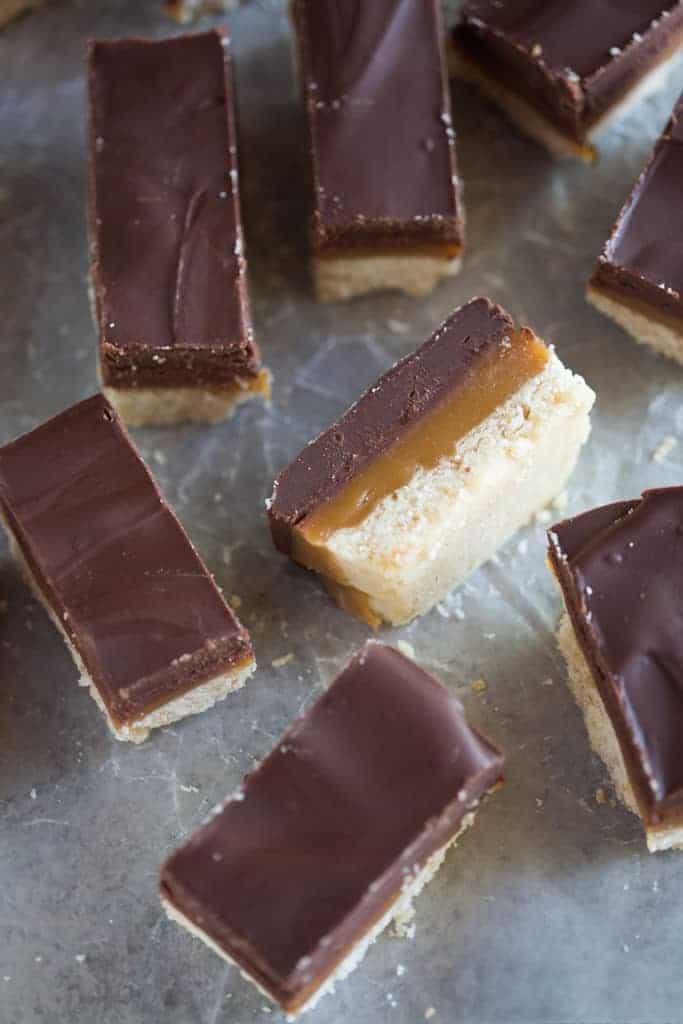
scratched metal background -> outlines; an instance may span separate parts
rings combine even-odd
[[[273,407],[245,406],[233,422],[214,427],[138,431],[135,439],[227,595],[239,595],[240,614],[254,636],[260,670],[245,690],[200,717],[164,730],[138,749],[115,742],[90,697],[78,689],[69,655],[0,545],[0,737],[0,1021],[4,1024],[251,1024],[279,1017],[232,969],[162,916],[157,900],[157,864],[269,749],[288,722],[314,699],[368,632],[333,606],[313,579],[273,552],[262,509],[275,472],[383,370],[422,340],[454,306],[476,293],[489,293],[539,330],[599,393],[593,432],[568,496],[569,511],[636,494],[645,486],[681,482],[681,447],[663,453],[662,440],[683,437],[683,372],[638,347],[584,304],[583,287],[610,224],[683,85],[680,65],[658,96],[642,105],[603,138],[604,157],[596,168],[556,165],[516,134],[471,88],[456,87],[454,111],[468,210],[469,246],[464,272],[423,303],[390,294],[326,308],[311,301],[307,282],[301,118],[293,87],[287,22],[281,0],[249,0],[231,16],[238,83],[242,177],[255,321],[264,356],[276,376]],[[589,750],[582,722],[569,697],[553,635],[560,605],[544,565],[543,526],[524,529],[491,562],[431,614],[385,638],[412,644],[417,658],[464,700],[468,714],[508,752],[507,783],[419,901],[415,939],[380,938],[361,968],[315,1011],[311,1021],[414,1024],[425,1019],[472,1024],[551,1022],[674,1022],[683,1019],[681,960],[683,854],[648,855],[636,820],[614,802],[603,768]],[[154,0],[60,0],[0,34],[0,440],[5,441],[95,390],[95,346],[85,289],[83,48],[87,37],[174,32]],[[481,677],[488,685],[482,694],[469,685]]]

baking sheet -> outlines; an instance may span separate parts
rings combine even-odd
[[[271,410],[253,402],[222,426],[136,431],[135,437],[168,498],[253,635],[260,669],[246,688],[206,714],[161,731],[140,748],[115,742],[91,699],[76,686],[76,673],[62,642],[21,581],[1,542],[0,593],[8,608],[0,617],[0,1021],[118,1024],[248,1024],[282,1018],[237,972],[163,917],[157,899],[157,864],[270,748],[291,719],[309,704],[369,633],[335,608],[314,579],[287,562],[271,548],[262,506],[276,472],[383,370],[425,338],[453,307],[477,293],[487,293],[534,326],[599,393],[592,436],[567,495],[568,512],[640,493],[643,487],[680,482],[683,451],[667,439],[683,439],[683,371],[643,350],[583,303],[584,285],[606,233],[683,85],[680,65],[660,94],[640,105],[602,138],[599,166],[556,165],[465,85],[454,89],[454,114],[467,202],[469,245],[463,273],[422,303],[390,294],[325,308],[312,302],[307,283],[301,117],[295,99],[284,4],[278,0],[248,0],[230,17],[237,71],[244,206],[256,329],[276,386]],[[671,1022],[681,1020],[682,854],[648,855],[637,819],[615,804],[605,771],[590,751],[581,719],[570,699],[553,635],[560,605],[544,563],[544,526],[537,523],[520,532],[489,564],[428,616],[382,637],[411,645],[418,661],[436,673],[508,755],[507,783],[417,902],[417,932],[412,941],[381,937],[355,973],[310,1015],[315,1024],[447,1022]],[[155,0],[55,2],[0,34],[0,441],[9,439],[96,389],[95,343],[85,291],[83,47],[87,37],[174,32]]]

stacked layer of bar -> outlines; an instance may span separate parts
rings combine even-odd
[[[310,139],[313,210],[311,233],[313,278],[319,299],[336,300],[379,289],[397,288],[418,296],[429,292],[440,278],[458,271],[464,238],[463,212],[459,192],[444,49],[444,35],[439,0],[292,0],[292,15],[297,42]]]
[[[0,509],[15,553],[24,568],[30,585],[64,636],[81,674],[81,684],[88,686],[118,739],[141,742],[152,729],[201,711],[244,683],[255,667],[250,638],[225,602],[177,519],[169,509],[108,401],[97,395],[73,407],[0,450]]]
[[[461,706],[441,684],[396,651],[371,642],[351,662],[320,700],[289,730],[266,760],[247,778],[242,789],[166,863],[162,871],[161,895],[168,913],[240,969],[271,998],[292,1014],[306,1008],[356,965],[379,932],[397,915],[409,913],[410,901],[439,867],[447,848],[471,822],[479,800],[501,779],[501,755],[466,723]]]
[[[215,31],[204,34],[159,41],[127,40],[93,43],[90,52],[90,225],[95,316],[100,338],[100,369],[105,392],[130,425],[171,423],[183,420],[214,421],[229,415],[240,400],[269,391],[269,375],[262,369],[251,326],[239,200],[232,77],[227,40]]]
[[[587,297],[594,306],[621,325],[637,340],[683,364],[683,181],[683,95],[677,103],[670,121],[657,144],[652,157],[636,184],[620,213],[613,230],[602,252],[588,288]]]
[[[376,627],[382,621],[402,623],[427,610],[486,559],[519,527],[563,490],[590,428],[588,414],[595,397],[581,378],[571,374],[528,328],[517,329],[506,311],[484,299],[476,299],[455,311],[425,344],[390,370],[337,422],[306,447],[277,478],[268,512],[275,545],[296,561],[320,573],[339,604]]]
[[[683,596],[683,487],[646,491],[640,499],[599,508],[554,526],[549,532],[551,565],[562,590],[567,610],[557,635],[568,666],[571,689],[584,714],[592,746],[610,770],[619,798],[643,820],[650,851],[683,846]]]
[[[683,8],[678,0],[643,0],[637,3],[611,3],[598,5],[592,0],[467,0],[453,37],[452,70],[455,76],[476,82],[484,92],[499,104],[526,134],[540,142],[556,157],[573,156],[590,161],[597,155],[590,140],[627,102],[658,86],[658,77],[653,73],[678,56],[683,40]]]

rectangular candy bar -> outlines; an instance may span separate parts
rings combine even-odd
[[[591,138],[629,102],[658,86],[657,72],[676,57],[683,43],[683,5],[677,0],[647,0],[601,3],[587,0],[466,0],[460,22],[453,35],[452,68],[454,76],[475,82],[526,133],[559,157],[574,156],[589,162],[597,157]]]
[[[141,742],[152,729],[203,710],[243,684],[255,667],[250,638],[222,598],[218,588],[131,443],[117,415],[103,396],[96,396],[70,408],[28,434],[0,449],[0,510],[14,550],[37,597],[64,636],[85,684],[106,716],[117,739]]]
[[[265,994],[293,1015],[308,1007],[357,965],[372,942],[392,920],[405,923],[412,917],[411,901],[436,872],[450,846],[471,823],[479,800],[501,780],[502,755],[466,723],[461,704],[449,695],[443,685],[393,649],[371,642],[357,655],[312,708],[292,726],[266,760],[246,779],[242,788],[162,867],[161,895],[168,914],[245,973]]]
[[[605,245],[588,288],[587,297],[592,304],[623,327],[637,340],[683,364],[683,96],[681,96],[668,125],[655,147],[654,153],[627,200]]]
[[[514,532],[563,490],[590,428],[588,414],[595,397],[582,379],[570,372],[529,328],[517,328],[504,310],[481,297],[456,310],[423,346],[380,378],[341,419],[308,445],[277,478],[268,512],[275,546],[301,564],[321,574],[338,603],[376,628],[382,620],[399,624],[425,612],[490,556]]]
[[[618,795],[626,806],[641,817],[651,852],[683,845],[683,593],[683,487],[645,491],[643,498],[599,508],[557,524],[549,532],[549,560],[563,593],[566,609],[557,637],[568,666],[570,688],[585,717],[591,745],[608,767]]]
[[[261,367],[251,324],[239,200],[232,76],[227,40],[215,31],[204,34],[157,41],[132,39],[92,43],[89,54],[90,118],[89,214],[94,302],[100,345],[100,370],[105,393],[130,425],[159,424],[188,420],[213,422],[231,414],[237,403],[256,394],[268,395],[270,377]]]
[[[464,222],[456,164],[444,46],[444,33],[438,0],[291,0],[310,138],[313,209],[311,229],[312,269],[317,296],[323,300],[337,300],[372,291],[396,287],[417,296],[427,294],[442,277],[458,272],[464,239]]]

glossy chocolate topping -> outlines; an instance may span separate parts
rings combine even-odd
[[[240,215],[231,69],[227,41],[217,32],[158,41],[128,40],[92,43],[89,53],[90,115],[90,228],[92,244],[92,267],[104,381],[115,386],[204,386],[220,388],[234,383],[235,377],[254,378],[258,368],[258,351],[252,342]]]
[[[466,724],[461,704],[437,681],[393,649],[371,642],[358,654],[313,707],[288,731],[268,758],[246,779],[242,792],[168,860],[162,871],[162,894],[244,968],[286,1008],[294,1008],[321,983],[349,949],[380,916],[406,880],[458,830],[465,812],[501,777],[501,754]]]
[[[683,29],[683,6],[676,0],[508,0],[466,0],[460,25],[455,30],[455,41],[491,74],[545,113],[555,125],[576,141],[582,142],[595,122],[655,65],[660,56],[672,47]]]
[[[414,425],[466,382],[469,374],[483,354],[493,347],[500,346],[514,329],[513,321],[502,308],[483,298],[477,298],[456,310],[420,349],[399,362],[376,382],[340,419],[306,447],[276,479],[269,511],[270,525],[275,545],[285,553],[290,553],[292,528],[318,506],[336,496],[345,485],[371,462],[383,454]]]
[[[440,5],[436,0],[293,0],[292,6],[312,148],[314,191],[313,239],[316,247],[371,244],[399,245],[420,242],[462,242],[462,212],[460,208]]]
[[[621,297],[645,303],[661,313],[680,318],[683,329],[683,96],[680,97],[670,121],[655,147],[654,154],[638,180],[620,213],[612,233],[603,250],[591,282],[594,286],[619,293]]]
[[[619,739],[640,804],[652,824],[669,809],[683,807],[683,487],[646,491],[640,500],[600,508],[554,526],[549,532],[551,557],[577,635]]]
[[[130,722],[229,667],[252,658],[250,639],[225,602],[177,519],[169,509],[113,410],[102,396],[95,396],[69,409],[0,450],[0,507],[48,605],[63,627],[95,683],[115,723]]]

